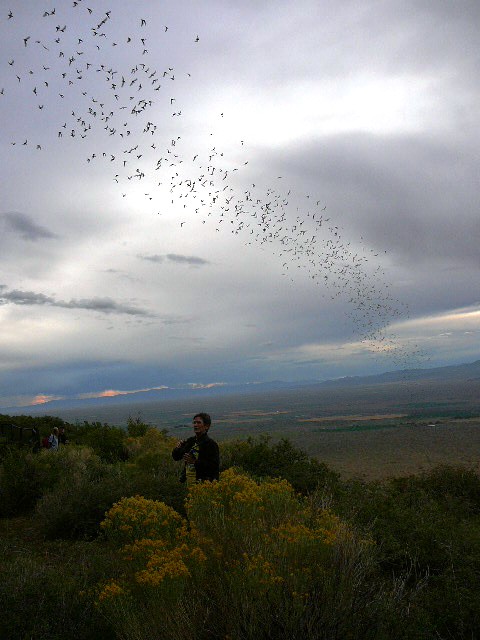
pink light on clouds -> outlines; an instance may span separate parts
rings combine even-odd
[[[52,401],[62,399],[62,396],[56,396],[41,394],[37,394],[31,401],[31,406],[45,404]]]
[[[76,398],[80,399],[105,398],[112,397],[134,394],[145,392],[162,390],[164,389],[168,389],[169,387],[163,385],[158,387],[145,388],[130,390],[119,390],[109,389],[101,391],[95,392],[91,392],[80,394]]]
[[[199,383],[190,383],[188,384],[189,388],[194,389],[209,389],[217,387],[225,386],[227,383],[223,382],[214,382],[212,383],[205,383],[207,384]]]

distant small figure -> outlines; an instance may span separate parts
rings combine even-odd
[[[61,426],[59,429],[58,438],[59,445],[65,445],[68,443],[67,434],[66,436],[65,426]]]
[[[211,417],[205,413],[199,413],[194,416],[193,421],[193,426],[195,435],[185,440],[179,441],[172,452],[173,459],[177,461],[184,460],[184,466],[180,478],[180,482],[186,482],[188,486],[201,481],[211,481],[219,479],[219,448],[217,443],[208,436],[208,431],[211,425]]]
[[[40,434],[38,428],[33,426],[31,436],[29,440],[29,444],[31,447],[32,452],[36,453],[40,450],[41,446]]]
[[[58,451],[59,445],[59,441],[58,437],[59,433],[59,429],[56,427],[54,427],[48,439],[49,447],[48,445],[49,450],[54,451]]]

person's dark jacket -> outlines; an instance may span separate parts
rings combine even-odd
[[[174,460],[178,461],[182,459],[184,454],[190,452],[193,446],[197,443],[198,449],[198,456],[195,462],[196,478],[197,482],[206,480],[211,481],[219,479],[219,448],[217,443],[206,434],[204,434],[197,441],[196,436],[189,437],[180,447],[176,447],[172,452],[172,456]],[[180,479],[184,483],[186,479],[186,471],[184,466]]]

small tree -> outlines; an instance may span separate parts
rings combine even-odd
[[[149,428],[149,425],[143,422],[141,417],[142,416],[138,415],[134,418],[131,416],[128,417],[127,428],[128,435],[131,437],[140,437],[144,436]]]

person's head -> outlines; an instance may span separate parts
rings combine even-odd
[[[196,414],[193,418],[193,424],[195,435],[198,436],[204,435],[207,432],[211,425],[211,418],[209,414],[203,412]]]
[[[56,436],[58,436],[59,431],[57,427],[55,427],[52,429],[52,433]]]

